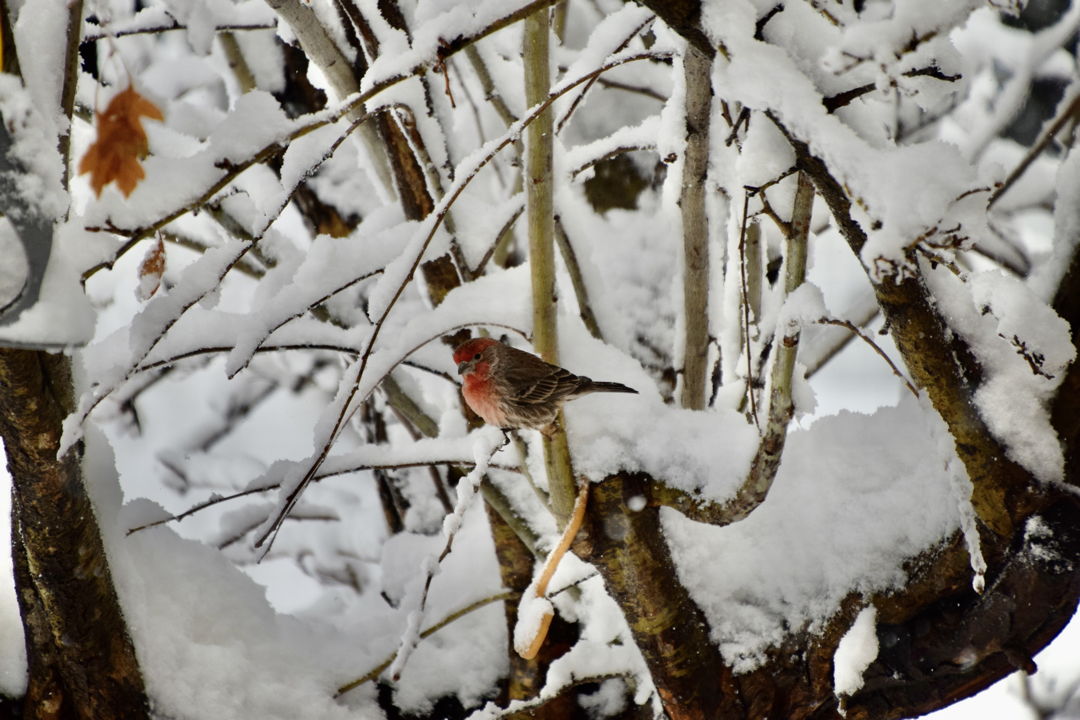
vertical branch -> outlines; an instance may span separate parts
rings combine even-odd
[[[555,236],[572,282],[578,304],[581,319],[592,336],[602,340],[602,336],[595,315],[592,310],[584,280],[576,255],[563,226],[558,217],[555,217]]]
[[[649,505],[636,511],[631,510],[631,500],[647,494],[645,477],[633,475],[617,475],[593,486],[585,524],[572,549],[578,556],[594,564],[603,577],[608,591],[621,608],[664,706],[666,717],[676,720],[698,720],[748,716],[739,705],[742,701],[734,687],[730,669],[725,667],[716,644],[710,640],[708,622],[678,577],[663,531],[658,507]]]
[[[761,316],[762,285],[763,271],[763,258],[760,225],[755,221],[749,221],[746,226],[745,239],[745,265],[746,283],[745,290],[747,307],[755,323],[760,322]]]
[[[533,304],[533,343],[543,360],[558,365],[557,314],[557,298],[555,292],[553,176],[552,170],[553,136],[552,114],[549,107],[527,128],[526,141],[527,209]],[[524,55],[526,103],[532,108],[548,100],[550,87],[549,64],[549,13],[546,7],[524,20]],[[552,505],[559,528],[563,529],[572,513],[576,494],[565,431],[564,417],[561,411],[556,419],[557,432],[554,437],[543,441]]]
[[[684,251],[683,255],[684,325],[685,329],[681,392],[680,401],[683,408],[695,410],[704,409],[708,370],[708,295],[709,277],[708,226],[705,208],[705,184],[708,167],[709,144],[708,140],[710,107],[712,94],[710,80],[711,58],[689,45],[683,59],[686,90],[686,114],[687,142],[684,156],[682,194],[680,200],[683,229]]]
[[[65,188],[68,186],[69,174],[71,137],[72,127],[71,121],[73,113],[79,70],[79,50],[82,26],[83,0],[74,0],[69,7],[68,35],[65,59],[64,82],[61,100],[61,107],[63,115],[68,121],[67,129],[61,132],[58,145],[63,164],[62,175],[62,182]]]
[[[776,357],[772,370],[769,408],[766,427],[758,453],[753,462],[747,485],[752,487],[754,494],[763,499],[776,475],[786,439],[787,428],[793,416],[794,408],[791,398],[792,383],[800,333],[797,327],[776,327],[774,344]],[[789,233],[786,238],[784,292],[786,298],[805,281],[808,236],[814,196],[814,187],[807,174],[799,172]]]
[[[746,352],[747,363],[746,374],[746,396],[749,400],[750,409],[755,425],[760,433],[760,423],[758,419],[754,391],[752,353],[750,330],[751,303],[749,297],[747,262],[747,247],[749,191],[744,189],[744,202],[742,212],[742,224],[739,243],[741,282],[743,295],[742,302],[743,317],[742,338]]]

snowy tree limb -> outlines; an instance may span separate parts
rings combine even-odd
[[[640,510],[631,510],[627,503],[634,497],[648,497],[650,483],[646,477],[634,475],[619,475],[604,480],[592,489],[585,523],[573,547],[575,554],[595,565],[603,577],[607,589],[623,611],[636,643],[644,656],[654,683],[670,717],[676,719],[734,717],[733,709],[740,701],[727,689],[732,678],[708,632],[708,623],[677,575],[661,526],[658,507],[648,505]]]
[[[966,466],[974,488],[972,504],[982,521],[1002,538],[1012,537],[1015,520],[1027,516],[1032,476],[1011,460],[983,422],[971,398],[978,384],[978,366],[966,344],[948,329],[931,299],[927,288],[918,276],[875,283],[874,289],[894,340],[916,387],[926,389],[934,406],[946,421],[956,441],[957,453]],[[807,145],[790,134],[778,119],[772,118],[794,147],[800,168],[812,178],[853,252],[858,256],[867,239],[863,229],[850,217],[851,200],[823,162],[812,154]]]

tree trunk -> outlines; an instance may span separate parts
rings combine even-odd
[[[24,713],[25,718],[106,718],[121,720],[150,717],[141,672],[113,585],[93,508],[84,486],[80,460],[82,443],[57,460],[63,421],[73,404],[69,358],[37,351],[0,349],[0,433],[4,437],[13,484],[12,525],[16,589],[25,629],[29,674]]]

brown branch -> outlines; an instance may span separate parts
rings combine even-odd
[[[866,343],[881,357],[887,362],[893,372],[908,388],[915,397],[919,397],[918,391],[912,384],[900,371],[884,351],[866,335],[855,325],[849,321],[823,317],[816,322],[825,324],[847,328],[853,335],[858,337]]]
[[[622,90],[628,92],[644,95],[665,103],[668,99],[668,97],[650,88],[631,85],[601,77],[597,79],[597,83],[605,88]]]
[[[602,335],[596,317],[592,310],[589,300],[588,292],[576,255],[558,215],[555,215],[555,238],[571,279],[578,305],[581,320],[594,338],[602,340]]]
[[[116,593],[90,494],[85,486],[81,462],[82,444],[58,459],[63,421],[74,405],[70,357],[35,351],[0,348],[0,427],[12,480],[12,545],[15,574],[15,588],[26,636],[28,682],[24,704],[27,718],[66,717],[144,719],[150,716],[142,675]]]
[[[822,103],[830,114],[836,110],[849,104],[859,97],[874,91],[878,86],[874,83],[870,83],[822,99]],[[954,82],[961,79],[961,75],[945,75],[935,64],[926,67],[910,70],[902,73],[902,77],[928,77],[947,82]]]
[[[740,701],[731,684],[731,669],[725,666],[716,644],[710,639],[707,620],[679,579],[661,526],[659,508],[649,505],[635,512],[627,506],[627,499],[635,497],[649,497],[649,488],[658,484],[641,475],[616,475],[592,487],[585,523],[572,549],[581,559],[594,564],[603,577],[607,590],[623,611],[635,642],[640,650],[665,708],[672,719],[742,717]]]
[[[988,207],[993,206],[999,198],[1009,190],[1035,160],[1049,145],[1058,132],[1063,128],[1068,121],[1080,115],[1080,94],[1078,94],[1050,125],[1038,140],[1031,148],[1019,165],[1013,170],[1002,184],[992,194],[988,202]]]

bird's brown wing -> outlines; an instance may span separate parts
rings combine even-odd
[[[556,401],[573,393],[581,383],[581,378],[559,367],[547,363],[528,353],[507,347],[509,361],[503,370],[503,374],[512,391],[512,400],[519,404],[525,405]]]

